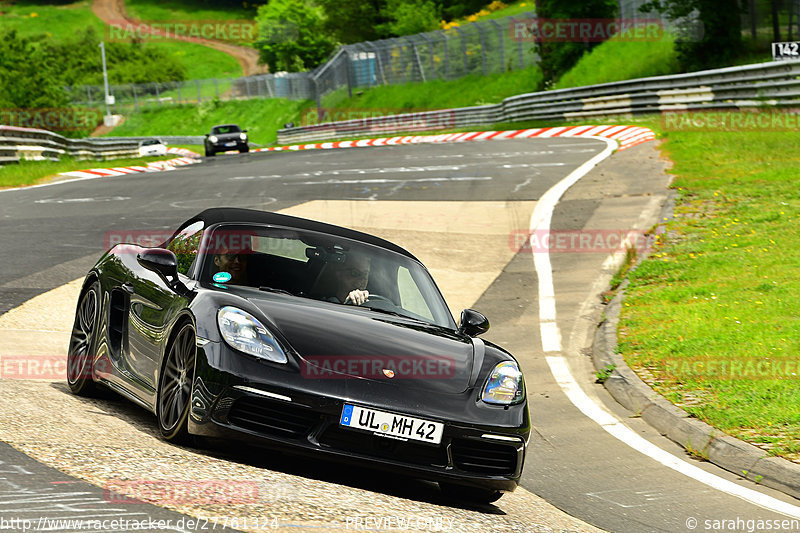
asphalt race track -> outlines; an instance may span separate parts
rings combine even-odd
[[[88,400],[71,396],[64,382],[45,376],[0,380],[0,439],[12,445],[0,445],[0,517],[64,517],[124,516],[165,519],[172,530],[191,531],[185,520],[195,517],[216,518],[215,529],[268,530],[304,527],[315,530],[546,531],[682,531],[753,531],[749,524],[769,520],[774,532],[795,512],[790,504],[777,513],[775,502],[793,503],[793,499],[691,458],[636,417],[616,404],[595,380],[587,352],[602,306],[598,297],[614,270],[607,250],[595,239],[586,246],[567,245],[549,254],[557,315],[551,320],[561,333],[558,354],[543,351],[539,271],[530,249],[521,248],[540,199],[550,188],[607,147],[605,140],[577,138],[542,138],[468,143],[222,155],[200,164],[167,172],[76,181],[0,193],[0,273],[0,365],[10,357],[33,359],[64,356],[79,280],[115,238],[167,230],[208,206],[235,206],[280,211],[357,228],[383,236],[409,249],[429,267],[454,313],[471,306],[488,315],[493,328],[483,336],[511,350],[523,365],[535,429],[528,452],[521,489],[488,506],[473,509],[441,498],[435,485],[310,461],[301,461],[223,445],[200,450],[171,446],[158,439],[154,416],[117,398]],[[667,200],[667,179],[651,142],[608,157],[566,192],[555,207],[550,227],[566,235],[610,236],[646,230],[659,220]],[[253,487],[257,496],[248,501],[204,502],[169,501],[160,506],[124,503],[108,497],[110,481],[147,479],[185,483],[226,480],[232,488]],[[569,379],[552,374],[556,359],[585,395],[642,438],[711,475],[702,483],[636,451],[581,412],[567,395]],[[753,492],[740,498],[719,490],[728,480]],[[713,521],[728,521],[724,530]]]

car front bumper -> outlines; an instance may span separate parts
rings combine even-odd
[[[287,372],[265,372],[262,363],[237,353],[220,343],[210,343],[198,351],[196,380],[193,389],[189,429],[191,434],[244,441],[258,446],[277,447],[286,452],[322,456],[332,460],[374,467],[430,480],[504,491],[514,491],[521,476],[530,429],[527,405],[523,404],[507,409],[485,406],[490,410],[484,420],[466,422],[442,416],[442,410],[453,410],[446,406],[429,410],[419,397],[410,402],[408,392],[395,396],[382,384],[356,383],[362,380],[339,380],[351,382],[339,384],[339,391],[320,393],[313,390],[314,386]],[[436,445],[409,440],[401,441],[339,425],[344,403],[352,403],[375,409],[392,411],[444,423],[442,442]],[[447,401],[475,402],[468,390],[462,395],[448,395]],[[511,425],[487,424],[487,420],[513,421]]]

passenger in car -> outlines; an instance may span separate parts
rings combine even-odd
[[[216,272],[213,277],[214,281],[240,285],[248,285],[247,262],[249,251],[245,250],[220,250],[221,253],[214,254],[213,262],[216,268]],[[224,279],[228,276],[217,277],[221,273],[226,273],[230,275],[230,279]]]

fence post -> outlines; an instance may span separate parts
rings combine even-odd
[[[467,53],[466,46],[466,36],[462,29],[457,26],[454,27],[461,37],[462,47],[462,52],[464,71],[465,75],[469,73]]]
[[[384,85],[387,85],[385,74],[383,67],[383,64],[380,57],[380,50],[372,43],[366,43],[372,47],[375,55],[376,61],[376,67],[378,72],[379,72]]]
[[[265,76],[264,81],[270,98],[274,98],[275,97],[274,93],[270,84],[270,81],[274,81],[274,76],[270,74],[271,75]]]
[[[323,114],[321,103],[321,94],[320,92],[317,78],[312,76],[312,80],[314,87],[316,107],[317,107],[317,120],[318,124],[321,121]]]
[[[162,105],[158,83],[159,82],[154,82],[154,84],[156,92],[157,97],[157,101],[159,105]]]
[[[344,65],[346,77],[348,92],[348,98],[352,98],[352,91],[351,66],[351,62],[349,54],[349,50],[345,50],[344,59]]]
[[[92,102],[91,91],[90,86],[87,85],[86,87],[87,93],[88,103],[90,107],[92,106]]]
[[[422,33],[418,35],[425,41],[428,46],[430,65],[429,73],[433,73],[433,77],[435,78],[435,66],[434,57],[433,46],[432,42],[426,33]]]
[[[183,103],[182,101],[181,84],[179,81],[177,84],[176,82],[176,87],[178,98],[178,103],[179,105]]]
[[[196,80],[195,79],[197,88],[198,96],[198,103],[201,103],[202,101],[202,96],[201,89],[200,80]]]
[[[131,84],[133,92],[134,100],[134,107],[135,111],[139,112],[138,97],[136,89],[136,84]]]
[[[215,77],[213,80],[214,84],[216,98],[219,99],[220,95],[219,92],[218,81]]]
[[[247,98],[250,99],[251,97],[250,83],[250,79],[249,77],[245,77],[244,79],[245,81],[245,86]]]
[[[481,44],[482,68],[484,77],[488,75],[488,68],[487,61],[486,46],[485,31],[481,23],[475,23],[474,26],[477,27]]]
[[[493,20],[488,21],[493,24],[497,30],[498,34],[499,55],[500,65],[501,69],[500,72],[505,72],[504,49],[504,37],[502,28],[496,20],[492,19]]]
[[[449,58],[446,33],[442,30],[441,36],[442,36],[444,55],[444,64],[445,72],[444,79],[447,80],[449,79]]]

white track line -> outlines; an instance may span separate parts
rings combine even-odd
[[[800,519],[800,507],[791,504],[734,483],[686,462],[658,447],[640,436],[595,402],[584,392],[569,370],[566,358],[561,355],[550,355],[545,358],[553,376],[561,389],[570,401],[585,415],[597,423],[612,436],[663,465],[718,490],[737,497],[766,509]],[[542,348],[545,353],[562,352],[561,333],[556,321],[556,311],[552,269],[549,253],[545,251],[532,253],[538,281],[538,289]],[[549,231],[553,210],[563,194],[596,165],[611,154],[617,146],[616,140],[604,139],[607,144],[606,149],[587,161],[548,190],[537,203],[530,220],[531,239],[542,232]],[[532,241],[531,249],[536,250]]]

